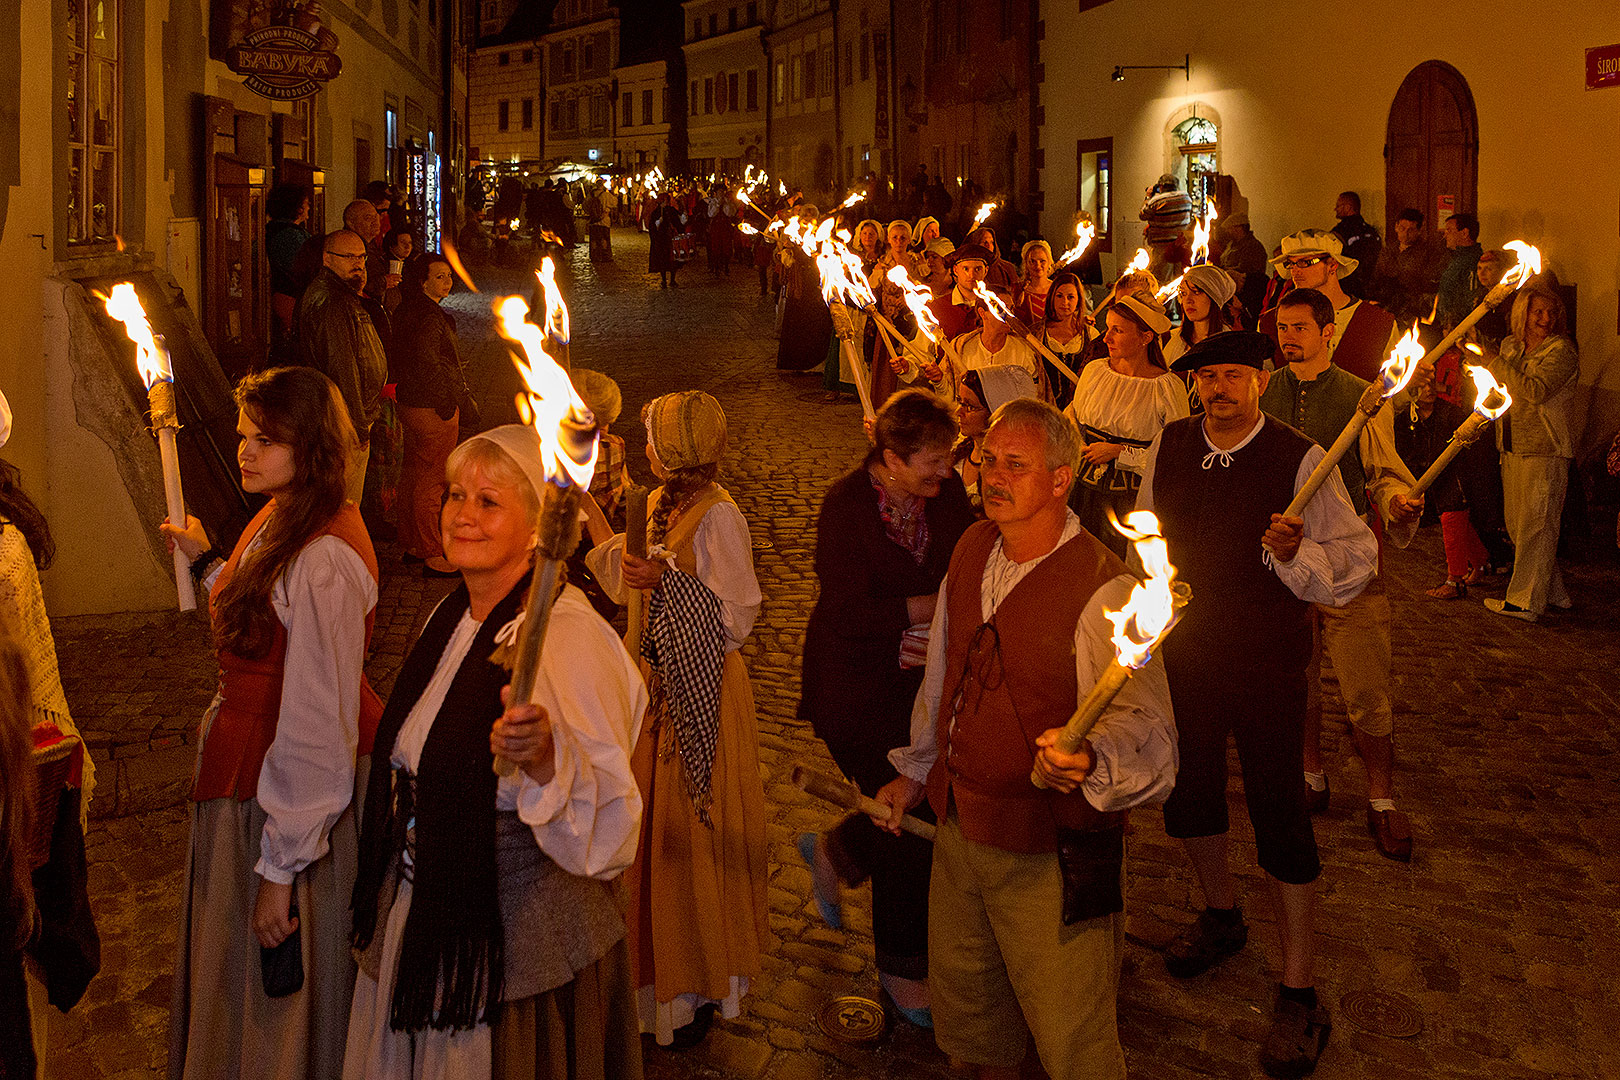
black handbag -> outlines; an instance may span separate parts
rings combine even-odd
[[[1058,859],[1062,882],[1062,923],[1067,927],[1081,921],[1124,911],[1123,882],[1124,838],[1125,825],[1093,831],[1058,828]]]
[[[268,948],[261,946],[261,973],[264,992],[270,998],[287,997],[302,988],[305,976],[300,945],[300,929],[296,929],[279,945]],[[289,907],[289,918],[296,918],[298,911],[295,903]]]

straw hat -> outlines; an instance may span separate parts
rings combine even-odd
[[[1342,279],[1355,271],[1360,260],[1344,255],[1341,239],[1331,231],[1315,229],[1305,229],[1282,238],[1279,253],[1269,261],[1272,266],[1282,270],[1284,262],[1292,257],[1319,255],[1333,258],[1337,264],[1337,277]]]
[[[570,379],[577,393],[591,411],[600,426],[607,427],[616,421],[622,412],[622,396],[619,386],[611,377],[595,370],[575,368],[570,373]]]

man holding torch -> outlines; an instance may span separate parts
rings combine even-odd
[[[1053,406],[1025,398],[998,408],[984,441],[981,486],[987,520],[971,527],[956,546],[931,626],[925,676],[912,715],[910,746],[889,753],[899,776],[876,793],[892,814],[878,823],[897,832],[902,813],[927,796],[938,817],[929,900],[928,965],[932,1016],[940,1049],[977,1067],[981,1078],[1016,1077],[1031,1033],[1042,1064],[1054,1080],[1124,1077],[1115,1011],[1123,922],[1124,811],[1165,799],[1176,768],[1175,730],[1163,668],[1154,659],[1124,686],[1078,751],[1065,755],[1056,745],[1062,727],[1114,657],[1106,611],[1121,610],[1135,582],[1122,562],[1085,531],[1066,504],[1080,449],[1073,428]],[[1032,767],[1051,790],[1031,784]]]
[[[1380,579],[1375,575],[1356,597],[1343,605],[1312,604],[1313,654],[1307,677],[1308,702],[1304,735],[1304,767],[1308,806],[1314,813],[1328,809],[1330,795],[1320,750],[1321,721],[1320,662],[1324,651],[1330,656],[1352,727],[1352,739],[1368,775],[1368,827],[1382,856],[1409,862],[1412,848],[1410,822],[1393,804],[1393,706],[1390,690],[1392,660],[1390,604]],[[1331,302],[1314,289],[1295,289],[1276,308],[1276,323],[1286,366],[1274,372],[1261,399],[1262,409],[1271,417],[1293,426],[1321,445],[1330,445],[1355,415],[1368,382],[1340,368],[1329,356],[1335,327]],[[1375,528],[1375,515],[1381,515],[1382,536],[1404,549],[1411,541],[1423,509],[1423,498],[1407,499],[1415,480],[1394,449],[1392,409],[1383,409],[1361,433],[1358,444],[1341,459],[1338,469],[1354,508]]]
[[[1376,570],[1376,544],[1335,471],[1299,518],[1280,514],[1326,454],[1305,435],[1263,414],[1260,405],[1276,343],[1265,334],[1225,330],[1196,343],[1175,363],[1174,370],[1192,371],[1205,414],[1169,423],[1150,446],[1136,506],[1157,513],[1179,574],[1197,596],[1162,649],[1178,720],[1180,766],[1165,811],[1166,832],[1183,840],[1204,895],[1207,910],[1166,951],[1167,968],[1179,978],[1196,976],[1245,946],[1247,933],[1228,859],[1227,738],[1236,740],[1250,822],[1279,916],[1283,957],[1282,981],[1261,1063],[1270,1076],[1303,1076],[1313,1070],[1330,1028],[1327,1010],[1317,1002],[1312,971],[1314,884],[1321,866],[1304,798],[1301,734],[1305,711],[1311,603],[1343,604],[1359,593]]]

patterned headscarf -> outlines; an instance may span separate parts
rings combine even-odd
[[[644,408],[643,419],[653,448],[664,467],[671,470],[695,467],[718,462],[725,452],[727,439],[726,417],[718,401],[706,392],[691,390],[664,395],[653,400]]]

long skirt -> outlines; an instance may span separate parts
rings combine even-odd
[[[433,1030],[409,1034],[390,1029],[389,1018],[402,935],[411,904],[412,884],[402,881],[389,912],[378,980],[362,972],[357,978],[349,1021],[349,1043],[342,1073],[344,1080],[638,1080],[642,1073],[641,1048],[626,941],[622,938],[606,955],[577,973],[571,982],[544,993],[504,1004],[495,1025],[454,1032]]]
[[[309,1077],[336,1077],[341,1071],[355,967],[349,943],[351,894],[357,870],[358,815],[352,802],[331,829],[328,853],[297,875],[292,892],[299,912],[299,936],[305,979],[301,990],[274,1000],[263,992],[259,945],[249,926],[260,878],[255,872],[266,815],[255,800],[223,798],[193,804],[190,843],[173,986],[168,1076],[173,1080],[302,1080]],[[361,786],[367,769],[357,770]]]
[[[720,696],[720,727],[711,779],[710,827],[701,822],[686,790],[672,732],[649,716],[631,758],[645,808],[638,856],[625,877],[630,903],[628,922],[642,1032],[655,1034],[659,1043],[668,1045],[675,1029],[689,1023],[701,1005],[714,1003],[725,1018],[736,1018],[750,979],[760,974],[762,950],[768,935],[766,894],[767,868],[764,795],[759,765],[757,725],[753,698],[743,661],[735,651],[725,655]]]

